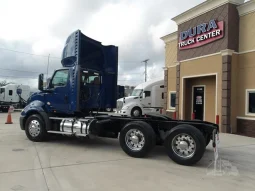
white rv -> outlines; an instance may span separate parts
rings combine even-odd
[[[117,100],[117,104],[116,113],[123,115],[129,116],[133,116],[137,117],[151,112],[159,112],[161,111],[159,110],[163,108],[164,98],[164,81],[161,77],[161,79],[156,79],[140,84],[136,87],[135,88],[132,93],[131,96],[125,97]]]
[[[4,112],[8,111],[9,106],[12,105],[16,108],[20,108],[24,107],[25,104],[30,95],[30,86],[26,85],[8,84],[8,85],[1,87],[0,88],[0,110],[4,111]]]

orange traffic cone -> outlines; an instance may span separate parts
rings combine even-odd
[[[8,113],[7,120],[5,124],[13,124],[11,114],[10,109],[9,107]]]

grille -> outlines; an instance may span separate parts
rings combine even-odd
[[[117,101],[117,110],[121,110],[123,106],[123,102],[121,101]]]

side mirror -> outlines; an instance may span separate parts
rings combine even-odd
[[[146,97],[144,92],[142,95],[143,100],[145,97]]]
[[[42,91],[43,89],[43,84],[44,74],[40,74],[38,78],[38,89]]]

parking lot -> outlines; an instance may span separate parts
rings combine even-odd
[[[5,125],[7,113],[0,113],[0,151],[1,155],[0,160],[0,191],[60,191],[107,190],[111,191],[130,190],[186,190],[229,190],[233,191],[238,190],[255,190],[255,139],[241,136],[233,135],[220,134],[219,160],[218,161],[216,171],[214,171],[214,155],[213,148],[209,145],[202,160],[196,165],[190,167],[178,165],[168,158],[163,147],[156,147],[151,154],[147,158],[141,159],[132,158],[126,155],[120,147],[117,140],[96,138],[92,140],[84,140],[68,138],[58,138],[48,142],[38,143],[34,143],[28,140],[24,132],[19,129],[19,113],[15,111],[12,115],[13,124]]]

